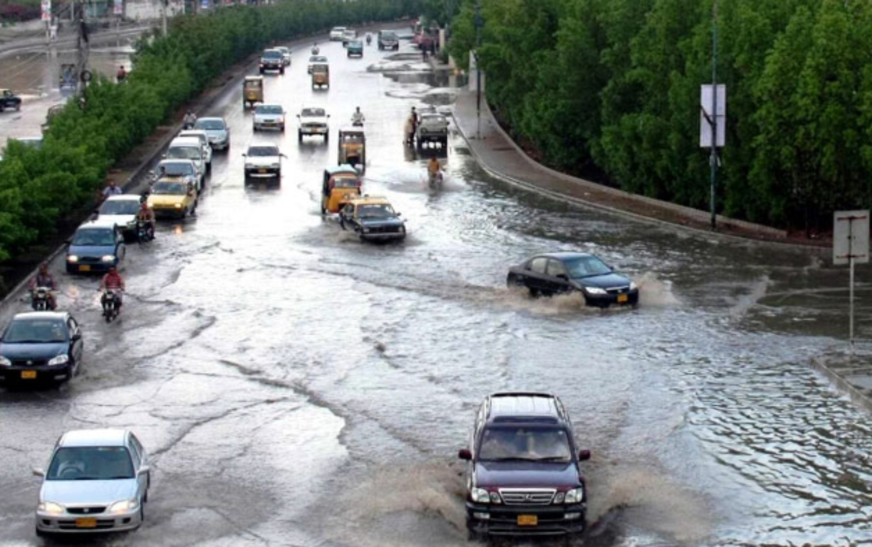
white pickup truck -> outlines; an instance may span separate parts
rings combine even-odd
[[[447,147],[449,122],[445,115],[435,112],[426,112],[421,114],[417,128],[416,139],[419,147],[429,142],[434,143],[440,143],[443,148]]]

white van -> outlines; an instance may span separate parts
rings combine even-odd
[[[207,133],[204,130],[191,129],[187,130],[183,130],[178,134],[178,138],[185,138],[190,137],[199,139],[203,148],[205,156],[205,160],[208,172],[211,172],[212,156],[212,150]]]
[[[205,155],[200,139],[195,137],[177,137],[171,143],[163,159],[185,159],[193,161],[194,164],[198,171],[199,181],[199,187],[202,187],[205,180],[206,169],[207,167]]]

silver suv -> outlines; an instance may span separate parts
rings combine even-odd
[[[65,433],[56,443],[47,471],[34,468],[34,474],[43,478],[36,514],[36,535],[41,536],[53,534],[66,534],[127,531],[137,529],[144,521],[144,505],[148,500],[150,477],[147,453],[133,433],[120,429],[78,430]]]

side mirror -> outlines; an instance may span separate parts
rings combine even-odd
[[[301,117],[300,114],[296,114],[296,117],[299,118]]]
[[[146,474],[150,472],[150,468],[148,465],[144,465],[139,468],[137,475],[138,474],[139,475]]]
[[[44,478],[46,474],[45,470],[41,468],[33,468],[32,470],[32,474],[37,477],[42,478]]]
[[[243,157],[247,157],[247,153],[242,153],[241,156]]]
[[[568,275],[564,274],[558,274],[556,277],[559,279],[566,281],[570,280],[569,279]]]
[[[328,118],[330,118],[332,116],[328,114],[327,117]]]
[[[472,454],[470,450],[468,449],[461,449],[458,453],[458,458],[465,461],[471,461],[472,459]]]
[[[579,453],[578,457],[579,461],[586,461],[590,459],[591,458],[591,454],[590,450],[581,450]]]
[[[280,156],[285,158],[289,157],[283,153],[281,153]]]

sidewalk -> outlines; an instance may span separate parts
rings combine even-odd
[[[46,37],[44,31],[38,32],[0,35],[0,57],[25,52],[31,50],[44,50],[47,46]],[[154,27],[149,24],[144,24],[125,23],[118,29],[114,28],[108,29],[99,28],[92,30],[90,37],[92,43],[109,38],[113,38],[117,36],[126,37],[132,34],[139,34]],[[63,47],[76,45],[77,33],[72,23],[65,22],[64,26],[58,33],[57,39],[51,44],[55,47]]]
[[[482,99],[481,124],[481,139],[477,138],[476,94],[465,87],[459,92],[453,114],[457,126],[479,164],[488,174],[507,183],[557,199],[603,210],[644,221],[682,227],[711,234],[709,213],[687,207],[633,194],[561,173],[539,164],[525,154],[498,125],[486,103]],[[777,242],[815,248],[829,248],[828,242],[789,237],[786,231],[729,218],[718,215],[718,234],[762,241]]]
[[[843,354],[835,354],[823,356],[812,359],[812,366],[826,376],[835,386],[839,390],[847,394],[853,403],[869,412],[872,412],[872,355],[859,353],[853,357]]]

